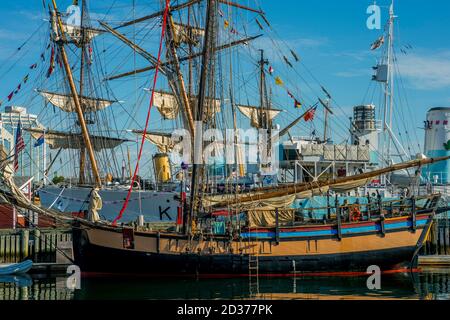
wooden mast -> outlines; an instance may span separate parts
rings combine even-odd
[[[408,162],[397,164],[386,168],[375,170],[371,172],[345,177],[333,179],[325,181],[319,181],[312,183],[291,184],[285,187],[279,187],[276,189],[269,192],[257,193],[264,189],[255,190],[250,194],[240,197],[236,200],[224,201],[217,203],[212,207],[223,207],[240,203],[244,203],[264,200],[291,195],[311,190],[343,184],[345,183],[367,179],[393,172],[414,167],[419,167],[443,161],[449,160],[450,156],[445,157],[432,158],[421,160],[415,160]]]
[[[63,63],[66,73],[67,78],[73,97],[75,108],[81,128],[83,139],[86,146],[91,163],[93,173],[95,181],[95,186],[100,188],[102,185],[94,152],[90,138],[88,128],[87,128],[78,94],[73,77],[71,69],[66,52],[64,46],[65,35],[63,26],[61,18],[59,14],[58,9],[56,4],[56,0],[51,0],[56,14],[59,30],[61,34],[63,41],[59,42],[59,47]]]
[[[193,59],[189,59],[188,62],[188,95],[191,96],[193,95]],[[189,31],[191,27],[191,25],[192,7],[190,5],[188,8],[188,17],[187,24]],[[193,52],[193,45],[191,41],[190,40],[188,44],[189,52],[189,56],[192,56]]]
[[[259,63],[260,69],[260,105],[259,120],[259,124],[260,128],[266,128],[268,124],[267,121],[267,115],[265,116],[263,115],[267,113],[263,112],[270,107],[266,106],[267,102],[265,92],[265,71],[264,69],[268,62],[269,61],[264,58],[264,50],[260,49],[260,59]]]
[[[171,14],[169,14],[169,18],[167,32],[169,42],[168,46],[173,59],[173,63],[179,84],[180,92],[184,107],[183,109],[188,125],[191,136],[193,138],[195,134],[195,131],[193,114],[188,95],[186,91],[186,87],[184,79],[179,62],[178,57],[175,46],[175,30],[173,20]]]
[[[195,120],[200,121],[203,125],[204,110],[206,95],[207,77],[209,72],[210,62],[214,49],[214,42],[215,35],[214,28],[216,27],[215,20],[216,0],[207,0],[207,8],[205,30],[205,34],[201,72],[198,97],[198,105],[195,113]],[[197,209],[199,192],[199,182],[201,174],[198,174],[202,166],[194,160],[192,172],[191,188],[190,207],[189,214],[187,218],[187,226],[186,230],[188,234],[191,234],[194,215]],[[198,129],[203,130],[203,126]],[[203,157],[201,156],[201,160],[203,163]],[[197,132],[197,135],[202,134]]]
[[[84,27],[85,9],[86,1],[82,0],[81,19],[81,26],[80,30],[81,34],[80,45],[81,43],[81,54],[80,77],[80,83],[79,96],[83,96],[84,75],[85,57],[86,52],[85,47],[85,36]],[[79,184],[81,185],[85,184],[85,175],[86,149],[83,145],[80,147],[79,162],[80,160],[79,175]]]

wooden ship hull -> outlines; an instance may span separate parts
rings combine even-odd
[[[379,266],[382,271],[400,270],[410,266],[424,239],[431,222],[432,213],[418,214],[415,219],[407,216],[382,220],[341,224],[341,229],[334,225],[313,225],[287,228],[251,230],[240,234],[240,239],[231,239],[227,237],[212,236],[207,239],[190,239],[184,235],[158,232],[136,232],[132,229],[95,224],[80,220],[75,223],[73,234],[75,262],[83,272],[102,272],[144,274],[162,274],[174,276],[192,275],[203,276],[249,276],[250,269],[257,267],[253,274],[272,276],[287,276],[295,274],[325,274],[355,272],[365,273],[368,267],[374,265]]]

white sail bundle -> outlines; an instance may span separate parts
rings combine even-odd
[[[48,102],[66,112],[76,112],[73,96],[70,94],[63,94],[55,93],[44,91],[38,91]],[[108,107],[118,101],[113,101],[104,99],[94,98],[82,96],[79,96],[84,113],[85,112],[95,112],[99,111]]]
[[[103,33],[104,32],[103,30],[87,27],[83,27],[74,25],[64,24],[63,27],[65,30],[66,34],[72,41],[75,45],[80,46],[81,46],[82,40],[82,31],[84,31],[84,35],[86,43],[87,42],[91,42],[93,38]]]
[[[170,93],[159,91],[155,91],[153,100],[156,107],[165,120],[174,120],[178,115],[180,108],[178,101],[174,95]],[[212,117],[217,113],[221,112],[221,102],[217,99],[207,98],[206,101],[207,106],[205,107],[207,117]],[[196,97],[190,97],[190,107],[197,106],[198,101]]]
[[[155,91],[154,93],[153,102],[154,106],[156,106],[158,110],[165,120],[172,120],[176,119],[177,116],[179,111],[179,106],[177,101],[174,95],[169,93]]]
[[[173,140],[171,134],[160,133],[156,132],[147,132],[145,136],[146,139],[158,147],[159,152],[164,153],[171,153],[175,147],[175,146],[177,142]],[[141,136],[143,135],[143,131],[135,130],[133,130],[133,134],[134,133]]]
[[[205,36],[205,30],[197,27],[189,26],[179,23],[174,22],[173,25],[175,36],[176,44],[179,45],[183,43],[186,44],[190,44],[196,46],[200,43],[200,38]]]
[[[64,31],[66,42],[75,44],[77,47],[81,47],[82,43],[83,31],[84,33],[84,43],[91,43],[92,39],[106,31],[89,27],[81,27],[81,25],[76,25],[68,23],[63,23],[62,27]],[[51,17],[52,39],[56,42],[61,40],[61,33],[59,28],[55,11],[51,11]]]
[[[44,135],[44,140],[46,144],[48,144],[51,149],[78,149],[85,148],[85,144],[83,138],[81,134],[71,133],[56,131],[46,131],[42,129],[38,128],[33,128],[27,129],[23,128],[31,134],[33,138],[37,139]],[[113,149],[117,147],[123,143],[130,140],[101,136],[95,136],[91,135],[90,138],[94,151],[100,151],[104,149]]]
[[[274,109],[261,109],[256,107],[250,106],[238,106],[239,109],[242,114],[251,120],[251,126],[255,128],[260,128],[259,117],[261,113],[263,114],[264,118],[268,118],[271,121],[275,118],[280,114],[282,110]]]

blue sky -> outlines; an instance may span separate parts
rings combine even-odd
[[[344,1],[326,0],[317,1],[295,0],[258,0],[261,5],[273,27],[277,32],[278,42],[285,43],[300,55],[302,62],[318,81],[330,91],[338,104],[336,122],[341,122],[351,115],[351,107],[360,103],[376,102],[364,98],[369,85],[372,72],[371,68],[376,62],[380,52],[371,52],[369,48],[371,43],[380,36],[381,31],[366,29],[366,8],[374,2],[367,0],[348,0]],[[396,110],[395,120],[405,122],[396,128],[403,137],[407,132],[416,131],[410,137],[412,145],[423,144],[423,131],[416,128],[421,127],[427,110],[433,106],[450,106],[450,29],[449,25],[450,11],[450,2],[446,0],[397,0],[395,6],[398,17],[396,25],[396,42],[399,49],[409,43],[412,47],[406,55],[398,54],[398,64],[403,83],[397,85],[404,102]],[[0,99],[4,99],[27,72],[28,66],[36,60],[42,47],[44,32],[41,38],[35,37],[27,48],[15,55],[13,60],[7,60],[14,52],[47,17],[42,5],[42,0],[28,0],[24,1],[2,0],[0,6],[3,16],[0,22]],[[101,17],[114,2],[116,11],[109,16],[125,20],[129,17],[132,0],[106,0],[104,1],[91,1],[90,7],[95,17]],[[157,6],[154,0],[135,0],[138,6],[136,16],[150,12]],[[382,23],[386,22],[389,0],[377,0],[382,9]],[[58,0],[59,8],[65,8],[72,3],[67,0]],[[251,6],[257,6],[254,0],[238,1]],[[292,82],[296,81],[294,73],[288,77]],[[309,89],[299,85],[298,92]],[[298,73],[307,73],[306,69],[299,68]],[[14,104],[25,102],[18,97]],[[22,90],[32,91],[32,85]],[[144,81],[150,82],[150,73]],[[271,45],[262,40],[261,45]],[[274,59],[268,49],[269,59]]]

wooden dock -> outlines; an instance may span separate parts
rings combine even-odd
[[[420,267],[450,267],[450,255],[432,255],[430,256],[419,256],[418,261],[419,268]]]
[[[434,221],[427,239],[421,252],[421,255],[428,256],[444,255],[442,256],[450,255],[450,220],[447,218],[442,218],[436,219]]]
[[[70,229],[52,229],[32,229],[0,230],[0,263],[14,263],[22,261],[25,259],[30,259],[38,265],[43,263],[48,264],[56,263],[61,264],[66,264],[70,262],[65,256],[72,256],[72,234]]]

